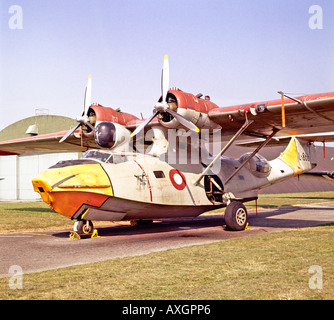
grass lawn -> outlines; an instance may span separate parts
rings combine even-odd
[[[259,195],[258,206],[264,208],[275,208],[285,206],[291,206],[305,204],[319,203],[330,202],[334,202],[334,191],[329,191],[325,192],[319,192],[297,193],[270,194],[263,194]],[[255,207],[255,201],[249,203],[250,207]]]
[[[227,240],[210,244],[169,250],[135,257],[120,258],[101,262],[24,275],[22,290],[9,290],[9,278],[0,278],[0,299],[186,299],[330,299],[334,299],[334,226],[316,227]],[[314,265],[321,266],[323,275],[323,289],[309,289],[309,281],[313,274],[309,274],[309,268]]]
[[[1,233],[20,231],[35,230],[52,228],[63,227],[73,227],[73,221],[66,217],[54,212],[48,205],[43,202],[2,202],[0,205],[0,219]]]

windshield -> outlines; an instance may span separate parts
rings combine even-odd
[[[97,160],[104,163],[113,163],[115,164],[125,162],[133,159],[133,158],[137,155],[132,153],[124,154],[120,154],[108,152],[106,152],[98,150],[90,150],[86,152],[85,152],[81,159],[92,159]]]

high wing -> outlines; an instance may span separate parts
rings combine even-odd
[[[89,149],[101,149],[101,146],[96,143],[93,131],[85,128],[77,128],[74,132],[74,129],[45,134],[40,135],[9,140],[0,142],[0,156],[9,155],[19,155],[40,154],[51,153],[74,152],[83,152]],[[114,109],[95,104],[90,106],[90,111],[94,118],[94,127],[96,128],[99,123],[113,123],[122,125],[131,132],[135,130],[137,126],[141,124],[144,120],[141,120],[130,114],[114,110]],[[158,120],[154,119],[147,129],[159,125]],[[60,142],[69,132],[71,133],[64,141]]]
[[[275,100],[220,108],[210,101],[198,99],[199,103],[210,107],[209,111],[200,109],[195,111],[196,104],[192,99],[197,96],[185,93],[180,90],[170,90],[168,94],[173,94],[178,100],[178,112],[185,114],[184,110],[199,114],[198,119],[208,118],[202,127],[198,122],[194,123],[201,128],[214,128],[221,127],[221,134],[223,138],[235,133],[244,123],[246,118],[252,122],[243,133],[243,136],[253,137],[267,137],[275,130],[279,130],[269,144],[281,144],[287,142],[292,135],[310,141],[334,141],[332,134],[326,133],[334,130],[334,92],[309,95],[295,98],[298,102],[288,98],[284,98],[285,127],[282,126],[282,100]],[[101,148],[96,143],[92,132],[81,134],[82,130],[78,129],[62,143],[58,142],[68,133],[66,131],[0,142],[0,155],[48,153],[53,152],[69,152],[84,151],[90,148]],[[144,121],[130,114],[122,112],[95,104],[90,106],[89,110],[95,118],[96,123],[105,122],[118,123],[132,132]],[[171,122],[155,119],[146,127],[159,126],[168,128]]]
[[[334,91],[329,93],[305,95],[297,98],[287,97],[283,99],[283,108],[282,105],[282,99],[240,105],[228,107],[215,108],[209,111],[208,115],[210,119],[221,126],[226,135],[239,129],[245,121],[245,116],[254,121],[247,129],[244,134],[252,136],[267,136],[272,132],[273,128],[280,129],[276,136],[291,136],[305,134],[334,131]],[[282,123],[285,122],[285,127]]]
[[[81,140],[81,131],[77,130],[74,134],[67,139],[65,143],[59,143],[60,139],[68,132],[64,131],[36,136],[23,138],[0,142],[0,155],[17,155],[40,154],[48,153],[67,152],[76,152],[85,151],[90,148],[100,148],[96,144],[93,137],[87,137],[83,136]]]
[[[68,130],[34,136],[4,141],[0,141],[0,156],[9,155],[19,155],[40,154],[51,153],[74,152],[83,152],[89,149],[101,149],[101,146],[98,145],[95,140],[94,133],[85,129],[77,129],[70,134],[61,144],[60,141],[68,134]],[[94,111],[94,116],[97,124],[105,122],[112,123],[119,123],[130,131],[134,131],[137,125],[144,121],[129,114],[116,111],[111,108],[103,107],[99,105],[93,105],[90,110]],[[150,127],[157,125],[158,121],[153,121]]]

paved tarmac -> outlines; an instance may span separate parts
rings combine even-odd
[[[0,277],[10,276],[9,268],[14,265],[19,265],[24,273],[29,273],[106,260],[120,257],[141,255],[173,248],[204,244],[234,238],[251,236],[268,232],[273,232],[297,228],[309,227],[334,222],[334,203],[316,204],[261,211],[257,216],[254,212],[249,214],[249,230],[234,232],[225,229],[223,217],[219,215],[201,216],[195,219],[187,219],[158,222],[144,226],[131,226],[127,224],[113,224],[97,227],[100,238],[94,239],[83,239],[76,241],[69,241],[70,229],[0,234]]]

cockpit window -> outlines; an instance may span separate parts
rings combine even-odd
[[[90,150],[86,152],[85,152],[81,159],[92,159],[97,160],[104,163],[113,163],[115,164],[124,162],[129,161],[131,156],[122,154],[118,154],[96,150]]]
[[[93,150],[89,150],[91,151],[87,151],[82,157],[82,159],[95,159],[105,163],[113,163],[113,155],[108,153],[106,153],[99,151]]]

